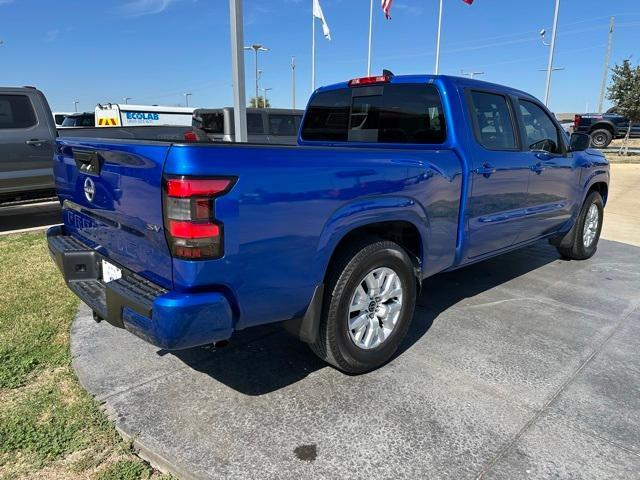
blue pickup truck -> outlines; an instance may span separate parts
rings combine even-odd
[[[408,330],[422,280],[443,271],[459,268],[546,238],[556,246],[562,258],[587,259],[596,252],[608,190],[609,166],[601,152],[588,149],[590,137],[580,133],[569,138],[538,99],[518,90],[474,80],[443,76],[396,76],[386,75],[356,79],[316,90],[309,101],[296,146],[241,144],[195,144],[109,139],[59,138],[54,159],[55,182],[64,213],[64,224],[47,231],[49,249],[69,288],[92,308],[96,319],[121,327],[163,349],[183,349],[228,340],[236,330],[279,321],[323,359],[345,372],[361,373],[382,365],[393,355]]]

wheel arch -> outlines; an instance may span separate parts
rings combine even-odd
[[[609,131],[612,135],[614,138],[616,135],[616,128],[614,124],[610,122],[606,121],[601,121],[596,123],[590,127],[589,133],[592,133],[597,130],[601,129],[605,129]]]
[[[336,211],[326,223],[320,238],[316,267],[320,273],[320,277],[324,279],[331,263],[340,249],[349,243],[367,236],[374,236],[396,242],[404,248],[413,260],[419,272],[422,270],[426,253],[429,228],[429,219],[426,212],[419,203],[408,197],[385,197],[378,199],[368,199],[347,205]]]

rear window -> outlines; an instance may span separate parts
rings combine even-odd
[[[297,136],[298,130],[298,123],[295,115],[289,114],[269,114],[269,123],[270,135],[277,136]]]
[[[23,95],[0,95],[0,129],[14,129],[29,128],[37,124],[35,113],[31,103],[27,96]]]
[[[193,127],[201,129],[208,133],[219,134],[224,134],[224,116],[222,112],[219,113],[206,113],[198,114],[194,115],[193,120]]]
[[[443,143],[446,137],[445,121],[441,101],[438,93],[434,85],[418,84],[398,84],[337,90],[318,93],[311,102],[302,128],[302,136],[303,140],[397,143],[438,144]]]

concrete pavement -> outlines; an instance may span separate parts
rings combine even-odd
[[[71,333],[73,361],[80,382],[103,403],[118,427],[154,465],[185,478],[307,479],[468,478],[638,478],[640,470],[640,299],[640,248],[604,240],[594,258],[586,262],[561,261],[553,248],[544,243],[427,280],[408,336],[395,360],[374,372],[353,378],[321,363],[307,348],[274,326],[241,331],[224,350],[202,348],[175,353],[158,350],[124,331],[93,322],[87,307],[81,309]]]
[[[601,236],[606,239],[615,240],[633,245],[640,246],[640,164],[611,164],[611,179],[608,202],[605,211],[605,217]]]

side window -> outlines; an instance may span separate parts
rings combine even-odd
[[[0,95],[0,129],[22,129],[31,127],[37,124],[35,113],[28,97],[24,95]]]
[[[297,134],[296,118],[294,115],[282,114],[271,114],[269,117],[269,129],[270,135],[277,136],[296,136]]]
[[[473,109],[472,113],[478,142],[486,148],[492,150],[512,150],[516,148],[516,142],[511,114],[505,97],[501,95],[486,92],[472,91],[471,94]]]
[[[261,113],[247,113],[247,130],[248,134],[264,134],[263,118]]]
[[[524,100],[519,100],[520,108],[520,116],[523,130],[522,135],[524,139],[525,148],[532,151],[546,151],[552,153],[560,153],[562,148],[558,130],[553,122],[542,108],[532,102]]]

